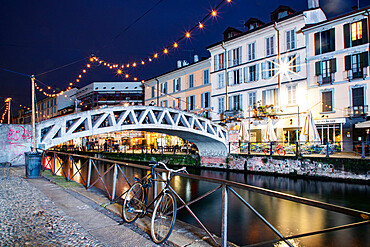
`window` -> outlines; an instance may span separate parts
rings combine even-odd
[[[332,29],[321,32],[315,33],[315,55],[317,55],[333,51],[335,50],[335,30],[333,27]]]
[[[222,73],[220,74],[218,74],[218,88],[220,89],[225,87],[225,85],[224,74]]]
[[[161,84],[161,93],[163,94],[167,94],[167,82],[165,82]]]
[[[299,72],[300,70],[300,58],[299,54],[296,54],[288,56],[288,60],[289,70],[292,72]]]
[[[188,88],[193,88],[194,86],[194,75],[192,74],[188,76]]]
[[[331,91],[323,91],[322,94],[322,112],[331,112],[333,111],[332,100],[333,91],[329,90]]]
[[[344,43],[345,48],[351,47],[368,43],[368,24],[366,19],[364,19],[350,24],[346,24],[343,26],[344,32],[344,39],[345,45]]]
[[[209,70],[207,69],[208,70],[204,70],[203,73],[203,83],[204,85],[209,84]]]
[[[161,101],[161,107],[168,107],[168,103],[167,100],[163,100],[165,101]]]
[[[370,66],[369,65],[368,58],[368,52],[364,52],[362,53],[345,56],[345,70],[347,71],[348,79],[351,80],[357,78],[366,78],[367,74],[366,71],[367,73],[366,67]]]
[[[274,36],[273,36],[266,38],[266,56],[269,56],[274,54]]]
[[[225,68],[225,53],[220,53],[222,54],[215,55],[214,58],[214,63],[215,71],[217,71]]]
[[[286,48],[287,50],[291,50],[296,48],[295,39],[295,30],[290,30],[286,32]]]
[[[154,98],[155,96],[155,86],[152,86],[151,89],[151,97]]]
[[[56,105],[56,98],[54,98],[54,105]]]
[[[173,101],[173,107],[176,109],[181,109],[181,98],[175,98]]]
[[[218,100],[218,113],[220,114],[225,112],[225,97],[219,97]]]
[[[291,86],[287,86],[288,96],[288,103],[289,105],[293,105],[296,104],[296,85],[289,85]]]
[[[241,46],[240,48],[239,46],[238,48],[231,50],[228,51],[228,63],[229,67],[241,64],[242,50]]]
[[[191,111],[194,110],[195,110],[195,97],[193,94],[192,96],[188,96],[187,99],[187,110]]]
[[[256,58],[255,55],[255,43],[252,43],[248,44],[248,61],[251,61],[255,59]]]
[[[365,98],[364,94],[365,88],[362,86],[356,86],[351,88],[352,96],[352,105],[350,113],[353,117],[364,116],[364,114],[367,114],[367,106],[365,106]]]
[[[263,79],[267,79],[273,77],[275,74],[275,63],[278,61],[276,60],[272,61],[266,61],[262,63],[262,75]]]
[[[278,90],[276,89],[272,89],[268,90],[262,91],[262,104],[265,105],[277,105],[278,99]]]
[[[206,92],[202,94],[201,97],[201,102],[202,108],[209,108],[210,106],[210,92]]]
[[[244,81],[246,82],[257,81],[258,79],[258,67],[259,67],[256,63],[256,65],[249,66],[244,68]]]
[[[173,80],[173,84],[174,92],[182,91],[181,90],[181,78],[178,78]]]
[[[229,110],[242,110],[242,94],[238,94],[240,95],[229,96]]]
[[[256,107],[257,102],[256,99],[256,92],[250,92],[249,94],[248,92],[249,106],[253,109],[257,108]]]
[[[236,70],[235,70],[228,72],[228,76],[229,82],[228,80],[228,85],[234,85],[241,84],[242,82],[242,69],[238,69]]]
[[[323,61],[319,61],[315,63],[316,76],[319,76],[319,84],[331,83],[334,82],[334,74],[336,71],[336,60],[335,58],[333,59]]]

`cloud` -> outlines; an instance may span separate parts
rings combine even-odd
[[[323,4],[322,6],[324,10],[327,14],[333,15],[342,13],[348,11],[350,11],[352,6],[350,5],[352,5],[351,1],[345,0],[326,0]]]

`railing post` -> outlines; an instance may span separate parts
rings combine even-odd
[[[53,166],[54,170],[53,168],[52,174],[55,175],[55,170],[56,172],[55,168],[56,160],[56,153],[54,153],[53,158],[54,159]]]
[[[229,142],[229,148],[228,146],[229,152],[230,155],[231,151],[231,142]]]
[[[161,147],[161,153],[163,156],[164,149],[163,144]]]
[[[91,187],[90,186],[91,178],[91,173],[92,163],[92,159],[89,159],[88,173],[87,184],[87,188]]]
[[[153,173],[152,171],[153,180],[152,178],[153,186],[153,198],[156,198],[157,192],[157,183],[159,183],[155,180],[157,180],[157,176],[156,171],[154,171],[153,167],[152,169]],[[154,204],[154,208],[156,203],[156,201]]]
[[[273,144],[274,143],[270,142],[270,155],[274,154],[273,153]]]
[[[132,145],[132,152],[134,155],[134,145]]]
[[[71,155],[68,155],[68,176],[67,181],[70,181],[70,167],[71,159]]]
[[[248,143],[248,155],[250,155],[251,147],[251,143],[249,141]]]
[[[327,141],[326,144],[326,157],[329,157],[329,141]]]
[[[117,170],[117,164],[114,164],[114,172],[113,183],[112,196],[111,200],[113,203],[115,196],[116,191],[117,177],[118,175]]]
[[[300,156],[299,153],[299,142],[296,141],[295,143],[296,145],[296,157]]]
[[[228,217],[228,189],[226,185],[222,185],[222,218],[221,233],[221,237],[222,241],[221,245],[222,247],[226,247],[227,245],[227,241]]]
[[[362,141],[362,154],[361,158],[365,158],[365,143],[366,142]]]

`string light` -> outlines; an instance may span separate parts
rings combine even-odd
[[[179,48],[179,41],[181,41],[185,38],[189,39],[192,35],[194,29],[198,27],[200,29],[204,28],[204,23],[211,17],[217,17],[217,10],[221,7],[223,2],[231,3],[231,0],[222,0],[212,11],[208,12],[203,19],[194,26],[187,31],[184,36],[180,37],[176,42],[172,43],[172,45],[168,46],[163,49],[163,53],[161,55],[170,53],[170,48]],[[94,55],[91,55],[89,59],[91,63],[97,62],[111,69],[116,68],[130,68],[130,63],[125,64],[127,65],[112,63],[98,58]],[[63,91],[60,92],[56,94],[54,89],[53,94],[49,94],[43,91],[43,89],[39,87],[36,88],[46,96],[53,97],[62,94]],[[78,79],[74,80],[79,83],[82,78],[82,74],[87,74],[87,69],[84,68],[81,74],[78,75]],[[156,52],[151,56],[148,57],[148,61],[152,63],[152,58],[158,59],[159,53]],[[145,65],[145,63],[143,59],[136,62],[132,62],[132,67],[136,67],[138,64]],[[117,69],[117,74],[122,74],[124,73],[121,69]],[[85,68],[90,68],[93,66],[89,63],[87,63]],[[125,74],[125,78],[129,78],[129,74]],[[49,85],[46,89],[52,89]],[[74,84],[70,83],[68,84],[71,86]],[[133,80],[137,80],[136,76]]]

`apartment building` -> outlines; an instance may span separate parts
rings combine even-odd
[[[65,115],[61,112],[64,112],[67,108],[72,107],[75,105],[75,95],[77,91],[77,88],[73,88],[69,90],[62,93],[64,94],[52,97],[47,97],[37,101],[36,106],[36,122],[42,121],[48,119],[55,117],[59,115]]]
[[[365,121],[368,116],[369,92],[370,81],[369,74],[369,16],[370,8],[365,8],[331,19],[306,27],[302,31],[306,37],[307,47],[308,93],[309,108],[312,109],[313,115],[321,137],[322,141],[339,142],[343,141],[344,148],[347,150],[352,150],[352,141],[358,141],[365,140],[367,134],[364,129],[356,129],[355,124]]]
[[[272,12],[270,21],[266,23],[255,18],[250,18],[245,24],[247,31],[242,32],[230,27],[224,33],[224,39],[207,47],[211,55],[211,99],[213,111],[212,119],[216,121],[230,120],[237,121],[241,118],[249,118],[251,134],[250,142],[262,142],[262,130],[266,128],[268,118],[272,119],[278,137],[278,141],[293,142],[298,140],[298,130],[304,122],[304,113],[308,111],[307,76],[305,63],[307,42],[305,36],[301,31],[303,27],[325,21],[326,17],[323,11],[317,6],[317,2],[313,1],[308,10],[296,12],[288,6],[280,6]]]
[[[210,58],[205,58],[198,61],[198,57],[195,55],[195,63],[189,64],[185,61],[178,61],[178,66],[176,69],[150,79],[145,82],[145,105],[155,105],[163,107],[169,107],[199,114],[210,119],[211,115],[211,95],[210,72]]]

